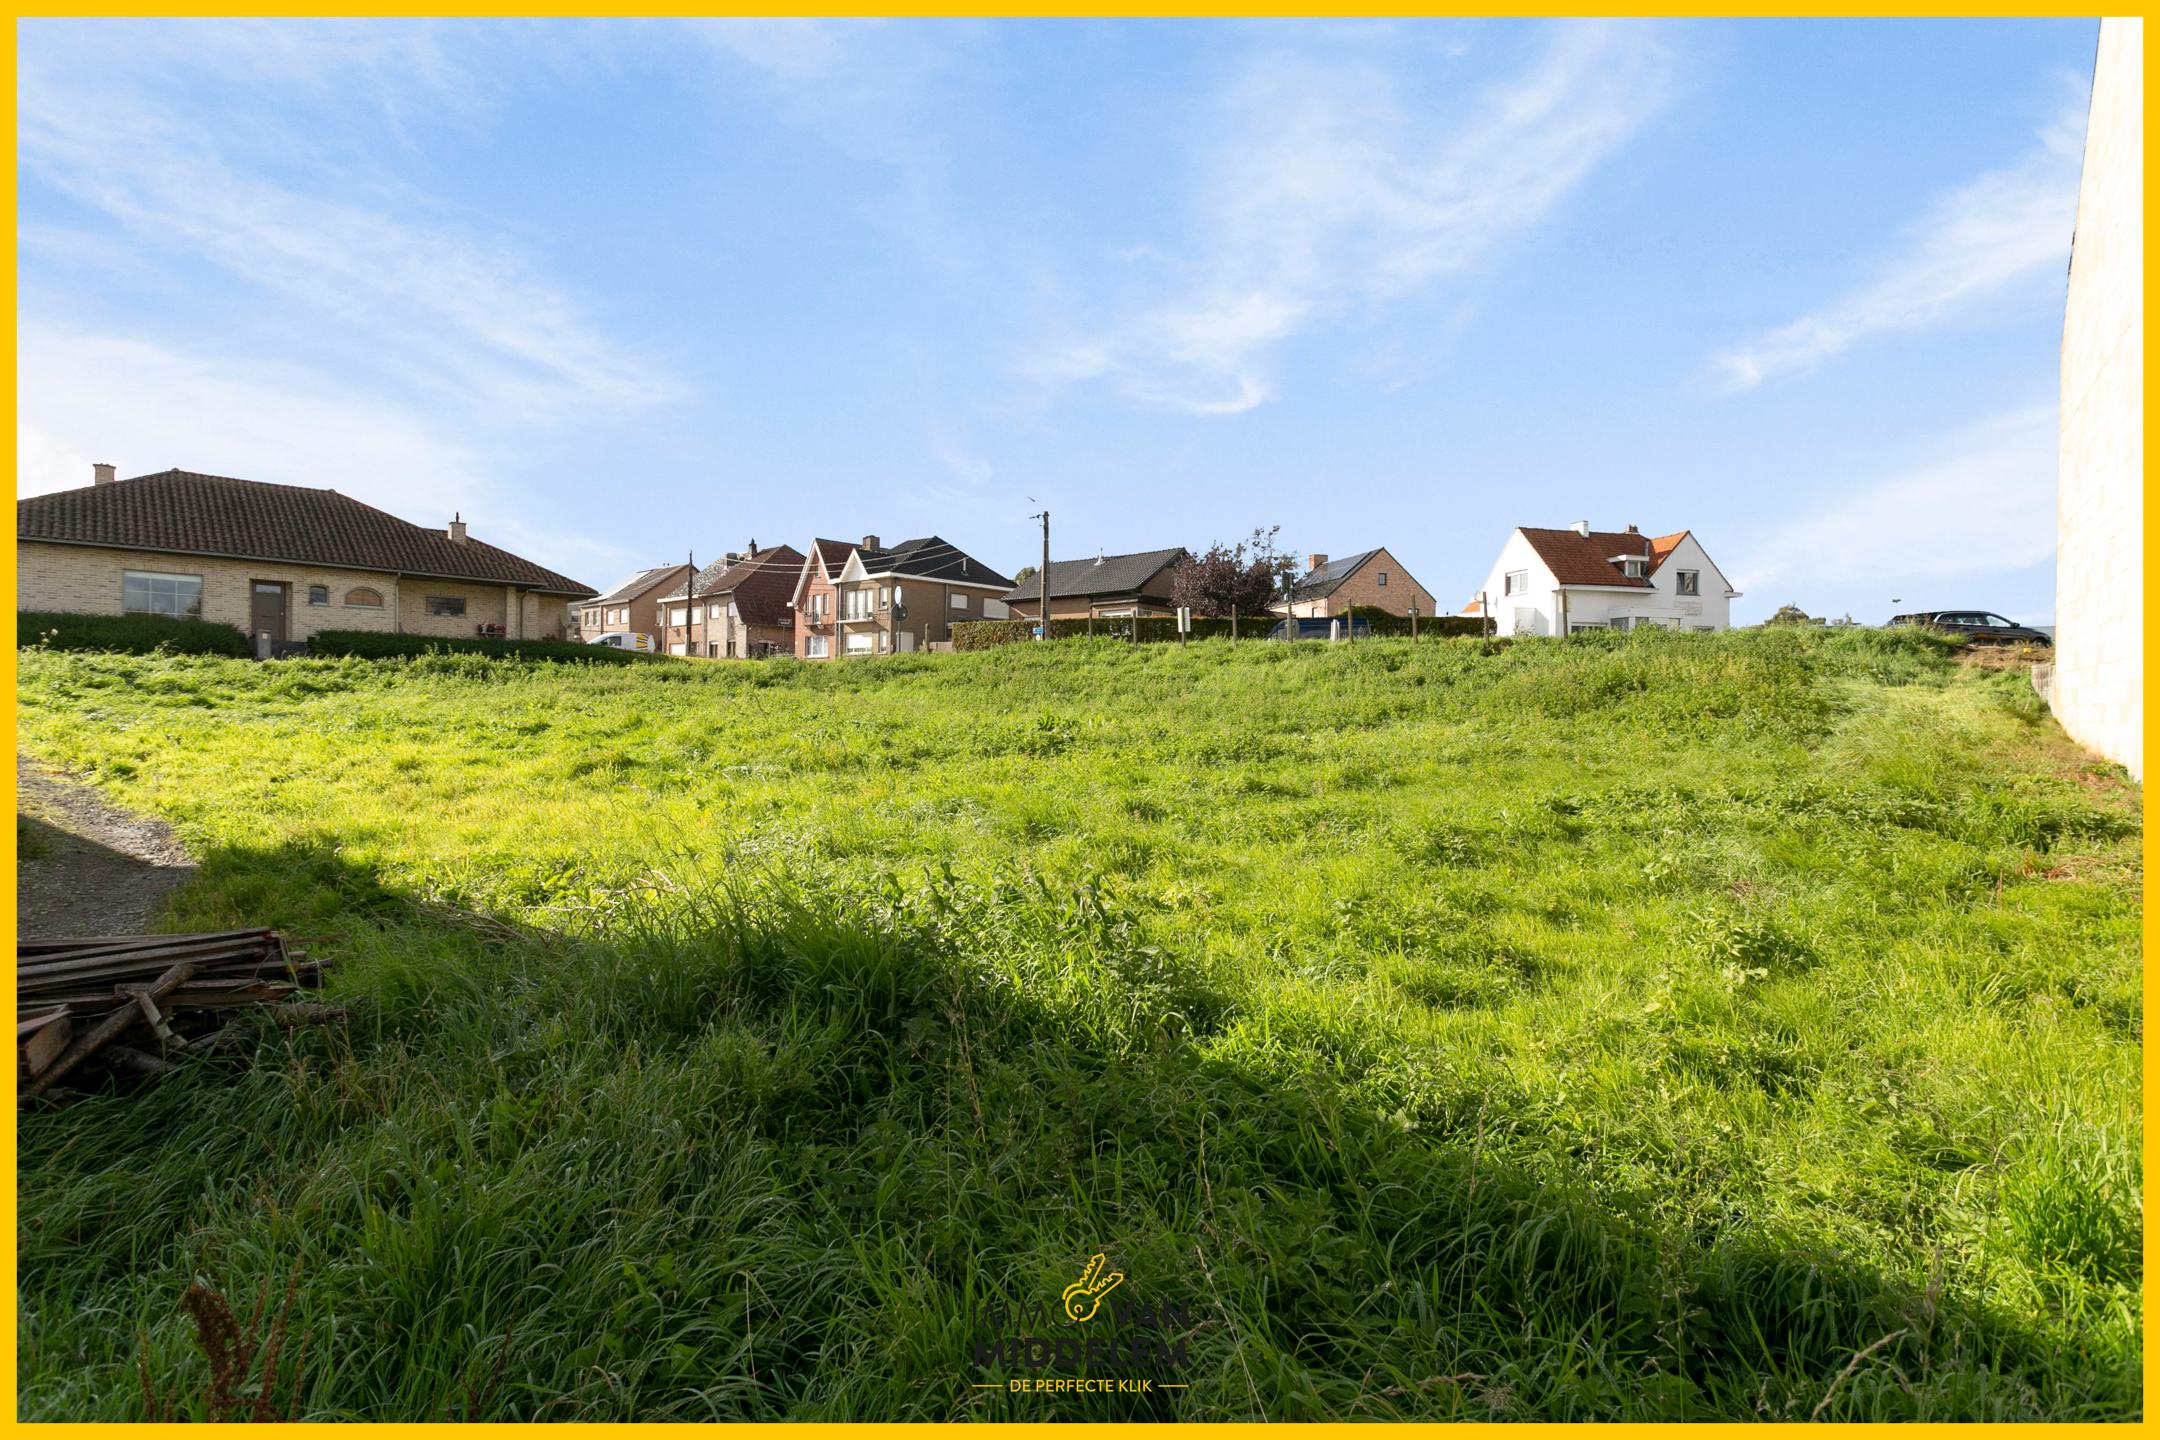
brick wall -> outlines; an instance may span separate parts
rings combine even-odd
[[[1440,614],[1433,596],[1419,586],[1386,550],[1382,549],[1326,597],[1317,600],[1297,602],[1295,609],[1299,617],[1326,617],[1340,615],[1353,605],[1362,610],[1378,610],[1397,615],[1407,615],[1410,601],[1415,597],[1421,617]],[[1388,577],[1384,586],[1379,581],[1383,573]]]
[[[253,583],[260,580],[289,586],[287,640],[306,640],[321,630],[398,631],[449,638],[472,638],[481,622],[503,624],[511,638],[554,638],[567,628],[569,601],[496,586],[398,577],[385,573],[18,541],[18,609],[97,614],[123,614],[123,573],[131,570],[200,577],[202,584],[202,619],[250,630]],[[466,614],[454,617],[426,615],[426,597],[433,595],[464,598]],[[354,591],[373,590],[383,603],[372,606],[349,603]],[[327,604],[310,604],[310,589],[318,584],[328,590]]]
[[[2055,652],[2052,705],[2067,730],[2083,743],[2142,775],[2143,493],[2142,366],[2142,19],[2102,20],[2067,298],[2061,371]]]

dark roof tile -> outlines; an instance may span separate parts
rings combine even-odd
[[[420,527],[331,490],[263,483],[175,469],[104,484],[18,500],[18,539],[350,568],[490,584],[510,584],[581,599],[594,595],[592,588],[477,539],[454,543],[443,531]]]

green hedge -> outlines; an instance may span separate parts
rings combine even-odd
[[[246,636],[237,628],[227,624],[151,615],[96,615],[61,612],[18,612],[18,648],[37,646],[60,651],[103,651],[137,654],[164,653],[225,655],[243,657],[251,654]]]
[[[454,639],[403,634],[331,630],[316,633],[309,645],[314,656],[369,658],[415,657],[433,653],[465,653],[573,663],[626,664],[659,658],[604,646],[553,640]]]
[[[1175,643],[1180,639],[1174,617],[1119,617],[1112,618],[1052,620],[1050,630],[1051,640],[1089,636],[1149,643]],[[981,650],[1031,639],[1035,624],[1032,620],[962,621],[951,626],[955,651]],[[1223,638],[1262,640],[1279,620],[1278,616],[1241,617],[1234,623],[1227,618],[1194,617],[1192,634],[1194,639]],[[1420,617],[1415,631],[1420,639],[1481,634],[1481,622],[1469,616]],[[1410,636],[1411,622],[1405,617],[1361,610],[1356,617],[1362,627],[1369,623],[1373,636]]]

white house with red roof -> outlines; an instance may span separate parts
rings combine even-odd
[[[1631,524],[1622,532],[1597,531],[1581,520],[1564,530],[1521,526],[1511,533],[1484,584],[1461,613],[1489,616],[1498,635],[1560,635],[1596,629],[1628,630],[1644,624],[1686,631],[1721,631],[1729,628],[1729,602],[1739,595],[1690,531],[1648,537]]]

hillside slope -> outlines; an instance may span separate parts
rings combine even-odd
[[[2140,797],[2116,770],[2080,756],[2016,675],[1975,672],[1925,635],[1791,631],[1321,647],[1059,645],[825,665],[657,665],[593,671],[472,658],[278,663],[23,653],[18,706],[24,750],[172,823],[203,866],[173,902],[171,929],[271,922],[337,938],[339,996],[361,1007],[345,1035],[267,1036],[252,1065],[205,1063],[157,1086],[21,1117],[21,1412],[35,1419],[142,1419],[143,1387],[198,1407],[207,1370],[180,1302],[206,1276],[240,1309],[288,1286],[305,1372],[279,1382],[306,1417],[429,1418],[2121,1418],[2139,1413]],[[1150,1393],[1008,1394],[1005,1378],[1053,1373],[976,1358],[986,1310],[1049,1304],[1048,1338],[1096,1333],[1054,1311],[1096,1252],[1126,1278],[1106,1304],[1169,1305],[1183,1350]]]

